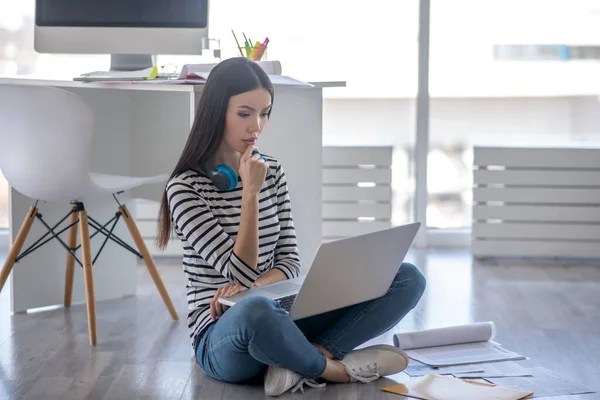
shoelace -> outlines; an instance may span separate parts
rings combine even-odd
[[[349,372],[348,372],[350,376],[358,381],[365,383],[368,383],[378,379],[380,377],[378,369],[378,364],[375,362],[373,366],[367,364],[366,368],[361,367],[357,370],[353,369]]]
[[[304,378],[301,381],[292,388],[291,393],[294,393],[299,390],[303,393],[304,393],[304,387],[303,387],[305,384],[310,387],[315,388],[321,388],[326,386],[326,383],[317,383],[314,379]]]

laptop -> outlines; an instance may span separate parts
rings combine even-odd
[[[417,222],[348,238],[322,243],[319,248],[307,274],[300,277],[250,289],[228,298],[220,297],[218,301],[224,305],[231,306],[244,299],[253,296],[263,296],[275,300],[279,306],[288,312],[293,320],[297,320],[371,300],[382,296],[387,292],[405,257],[422,223]]]

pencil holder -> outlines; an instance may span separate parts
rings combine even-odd
[[[267,55],[268,51],[268,46],[263,47],[261,46],[249,46],[247,47],[241,46],[237,48],[240,55],[249,59],[253,61],[264,61],[268,59]]]

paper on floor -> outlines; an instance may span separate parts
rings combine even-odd
[[[425,364],[436,367],[514,360],[526,359],[522,355],[505,349],[499,344],[491,340],[495,337],[496,331],[495,324],[490,321],[478,323],[397,334],[394,335],[394,345],[399,348],[405,350],[410,358]]]
[[[595,392],[579,384],[566,379],[545,368],[538,367],[527,369],[534,376],[528,377],[496,378],[485,378],[489,381],[499,385],[514,387],[524,390],[530,390],[535,392],[535,397],[558,396],[591,393]]]
[[[424,400],[477,400],[486,399],[509,400],[518,400],[530,396],[533,392],[509,388],[501,386],[497,386],[461,380],[454,377],[431,374],[422,377],[412,378],[409,382],[382,388],[383,391]]]

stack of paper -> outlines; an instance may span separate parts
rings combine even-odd
[[[179,79],[183,79],[197,73],[207,73],[211,71],[218,63],[207,63],[205,64],[187,64],[183,66],[180,75]],[[275,60],[273,61],[259,61],[255,63],[262,68],[268,75],[282,75],[282,66],[280,62]]]
[[[412,378],[408,384],[392,386],[381,390],[421,399],[482,399],[486,398],[509,399],[524,398],[515,396],[534,393],[536,397],[582,394],[594,392],[578,384],[563,378],[543,368],[526,368],[510,360],[526,359],[522,355],[503,349],[501,345],[492,340],[495,336],[495,326],[493,321],[473,324],[413,332],[394,335],[394,345],[405,350],[411,359],[409,366],[403,371]],[[495,387],[496,392],[492,393],[490,387]],[[485,393],[476,391],[487,390]]]
[[[151,80],[155,78],[157,74],[157,67],[150,67],[145,69],[132,71],[98,71],[82,74],[81,76],[73,78],[74,81],[89,82],[111,82],[134,81],[138,82]]]
[[[492,340],[495,336],[495,326],[493,322],[482,322],[473,324],[405,333],[394,335],[394,345],[405,350],[410,358],[431,366],[436,367],[500,361],[525,359],[526,357],[505,349],[500,345]]]

